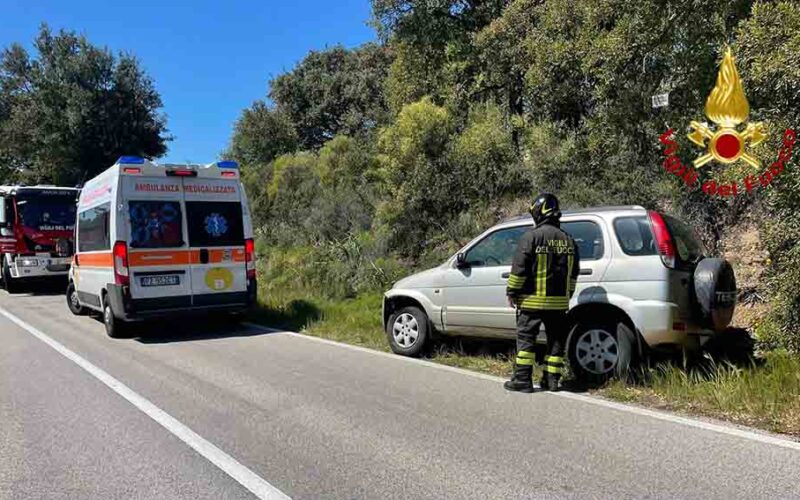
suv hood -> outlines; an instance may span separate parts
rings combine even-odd
[[[440,279],[442,266],[437,267],[422,271],[406,277],[394,283],[392,289],[404,289],[427,288],[440,285]]]

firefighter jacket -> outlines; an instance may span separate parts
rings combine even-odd
[[[507,287],[507,295],[512,298],[519,308],[523,310],[568,310],[569,301],[575,291],[577,277],[579,272],[579,260],[578,249],[573,239],[556,225],[549,223],[544,223],[524,233],[520,240],[512,265]]]

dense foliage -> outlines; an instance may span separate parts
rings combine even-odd
[[[92,177],[112,164],[120,155],[162,156],[166,151],[166,132],[165,119],[159,112],[162,102],[152,82],[143,71],[134,57],[126,54],[114,55],[107,50],[93,46],[85,37],[63,31],[54,35],[47,26],[43,26],[34,42],[35,54],[31,55],[20,44],[13,44],[0,53],[0,176],[29,181],[73,185]]]
[[[682,163],[689,164],[699,152],[685,137],[690,121],[703,119],[703,109],[725,47],[732,47],[751,107],[750,120],[765,122],[770,140],[752,150],[765,166],[775,161],[783,129],[800,126],[800,5],[793,1],[710,0],[371,0],[379,41],[350,49],[339,46],[309,53],[295,68],[271,80],[269,94],[241,113],[225,155],[241,162],[270,282],[338,299],[381,290],[410,269],[434,264],[497,219],[524,211],[531,196],[544,189],[556,193],[567,207],[601,204],[640,204],[673,212],[692,222],[713,252],[722,252],[724,239],[742,222],[756,223],[768,257],[756,282],[742,284],[749,297],[766,297],[770,313],[758,319],[757,332],[768,345],[781,345],[800,352],[800,197],[800,176],[795,159],[769,188],[733,198],[709,197],[664,171],[660,134],[674,128]],[[132,55],[113,55],[71,32],[53,33],[43,26],[31,55],[18,44],[7,47],[0,58],[0,175],[69,184],[94,175],[122,154],[163,155],[168,140],[159,95]],[[735,178],[758,173],[742,162],[725,170],[712,166],[700,170],[701,181],[709,176]],[[652,109],[650,96],[669,92],[669,107]]]
[[[568,207],[601,204],[637,204],[669,210],[693,222],[714,252],[730,227],[742,219],[771,215],[761,237],[771,252],[770,282],[756,286],[776,291],[769,296],[776,312],[760,329],[771,342],[798,348],[800,293],[792,285],[800,280],[798,175],[793,167],[768,190],[734,199],[711,198],[662,171],[663,149],[657,137],[672,127],[681,143],[680,159],[688,165],[698,152],[683,137],[691,120],[703,120],[704,101],[714,83],[724,47],[732,46],[751,106],[751,119],[766,122],[771,140],[754,151],[765,165],[773,162],[783,128],[798,125],[798,40],[800,12],[795,2],[714,1],[534,0],[456,0],[440,1],[372,0],[373,20],[382,42],[348,50],[339,47],[311,54],[294,69],[272,81],[269,99],[242,113],[228,152],[245,164],[251,196],[257,199],[260,232],[273,257],[302,248],[307,260],[328,265],[305,267],[295,276],[312,289],[338,296],[380,289],[410,266],[431,264],[500,217],[524,210],[530,196],[543,189],[555,192]],[[650,97],[668,91],[670,106],[653,110]],[[336,268],[334,280],[319,278]],[[740,167],[727,175],[753,173]],[[701,178],[719,173],[707,168]],[[374,273],[384,265],[392,272]]]

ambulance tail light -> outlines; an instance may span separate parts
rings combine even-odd
[[[245,239],[245,252],[246,270],[247,280],[256,279],[255,254],[254,239]]]
[[[117,241],[113,247],[113,263],[115,282],[117,285],[121,285],[125,286],[130,284],[130,279],[128,265],[128,251],[126,243],[123,241]]]
[[[676,251],[674,243],[668,228],[662,216],[658,212],[652,211],[648,212],[656,245],[662,261],[667,268],[674,269],[676,266]]]
[[[166,172],[168,176],[189,177],[197,177],[197,171],[190,169],[175,169],[173,170],[169,170]]]
[[[222,177],[236,177],[236,172],[232,171],[224,171],[220,173]]]
[[[128,174],[139,174],[141,173],[141,169],[137,167],[124,167],[123,169],[123,173]]]

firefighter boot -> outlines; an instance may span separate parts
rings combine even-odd
[[[552,373],[545,372],[540,383],[540,386],[543,391],[556,392],[560,391],[560,375]]]
[[[504,387],[506,390],[526,393],[530,393],[535,392],[532,383],[532,366],[528,366],[515,364],[513,377],[504,383]]]

